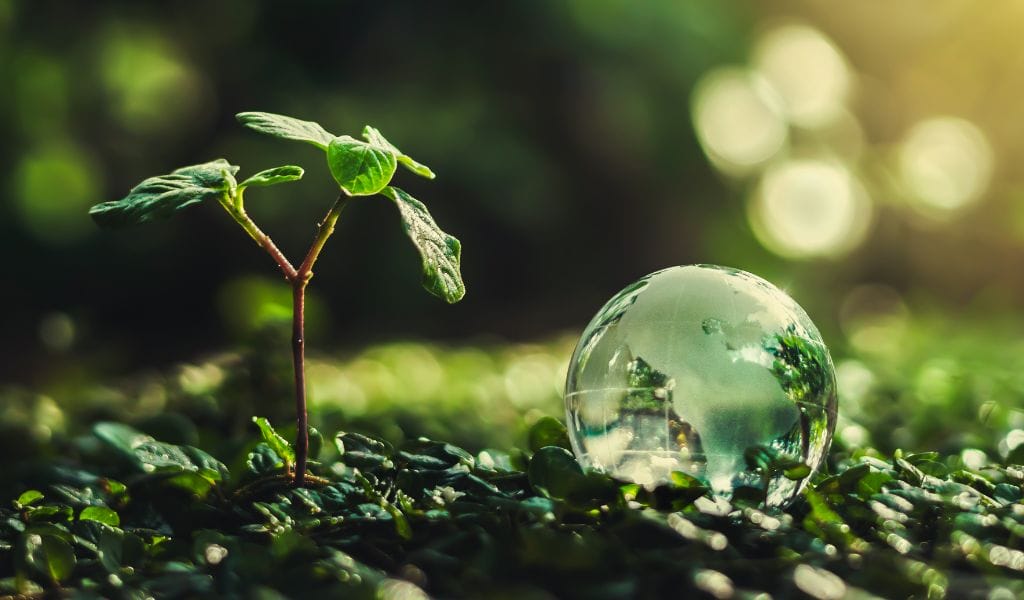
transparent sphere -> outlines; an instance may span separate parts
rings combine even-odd
[[[835,426],[837,405],[834,366],[818,331],[805,312],[789,296],[765,280],[744,271],[709,265],[671,267],[639,279],[613,297],[588,324],[570,362],[566,391],[567,420],[573,449],[581,464],[648,487],[669,481],[673,472],[680,471],[699,478],[716,496],[731,499],[740,488],[754,488],[769,506],[783,506],[801,492],[808,475],[799,462],[817,470],[827,453]]]

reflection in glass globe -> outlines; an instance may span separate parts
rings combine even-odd
[[[707,265],[668,268],[642,278],[613,297],[586,327],[570,364],[566,390],[567,421],[573,448],[581,464],[648,487],[669,481],[676,470],[700,478],[716,495],[730,500],[739,488],[755,488],[770,506],[784,505],[801,491],[807,476],[791,466],[801,462],[817,470],[826,455],[836,423],[836,388],[833,364],[818,331],[804,311],[786,294],[762,279],[744,271]]]

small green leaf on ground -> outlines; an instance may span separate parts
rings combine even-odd
[[[83,521],[93,521],[114,527],[120,526],[120,519],[118,514],[109,508],[100,506],[90,506],[83,509],[78,518]]]
[[[310,458],[314,459],[318,459],[323,449],[324,442],[324,438],[320,431],[314,427],[308,427],[309,451],[308,453]]]
[[[335,445],[343,463],[349,466],[365,470],[389,469],[394,466],[388,455],[392,453],[392,448],[382,441],[356,433],[339,432],[335,437]]]
[[[423,285],[426,290],[449,303],[458,302],[466,293],[460,270],[461,245],[458,239],[447,234],[438,227],[424,204],[399,188],[391,186],[386,188],[381,192],[395,203],[401,214],[404,229],[421,255],[423,272]]]
[[[263,112],[244,112],[236,114],[236,118],[245,126],[262,133],[290,140],[308,142],[326,151],[334,136],[317,123],[298,119],[282,115]]]
[[[210,162],[181,168],[169,174],[148,178],[133,188],[128,195],[120,200],[101,203],[94,206],[89,211],[96,223],[103,227],[117,227],[133,225],[168,218],[187,207],[224,194],[236,185],[233,176],[239,169],[222,158]]]
[[[253,186],[262,187],[269,186],[301,179],[305,171],[300,167],[292,165],[287,165],[265,170],[257,173],[238,184],[238,188],[253,187]]]
[[[23,536],[23,551],[22,558],[25,564],[35,570],[49,577],[51,581],[59,582],[68,578],[72,573],[76,564],[76,559],[74,551],[70,544],[59,537],[47,534],[28,533]]]
[[[411,172],[428,179],[432,179],[436,176],[427,166],[414,160],[406,154],[402,152],[385,138],[377,129],[367,125],[364,129],[363,136],[369,143],[388,150],[396,156],[398,162]]]
[[[333,138],[327,150],[327,160],[332,175],[341,188],[350,196],[364,196],[379,193],[390,181],[396,169],[396,155],[389,150],[358,140],[349,136]]]
[[[265,443],[279,456],[289,464],[295,463],[295,454],[291,444],[280,435],[274,429],[267,418],[254,416],[253,421],[257,426]]]
[[[27,507],[43,499],[44,495],[38,490],[31,489],[21,493],[15,502],[19,508]]]
[[[782,472],[787,479],[797,481],[804,479],[811,473],[811,467],[802,463],[786,469]]]
[[[111,422],[99,422],[92,427],[94,435],[125,458],[135,459],[135,448],[147,442],[156,441],[152,437],[124,424]]]
[[[555,498],[565,498],[583,476],[583,471],[571,453],[563,448],[552,446],[542,448],[533,455],[528,468],[529,483],[540,492]]]
[[[528,434],[528,441],[530,450],[536,452],[546,446],[556,446],[570,450],[570,445],[565,425],[556,418],[549,416],[544,416],[537,420],[531,427]]]

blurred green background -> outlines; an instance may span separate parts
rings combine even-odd
[[[678,263],[720,263],[752,271],[788,290],[818,323],[840,367],[842,443],[962,448],[1005,453],[1024,442],[1024,341],[1019,313],[1024,300],[1024,185],[1019,174],[1024,114],[1017,109],[1024,86],[1024,5],[953,0],[890,3],[606,1],[518,2],[63,2],[0,0],[0,250],[6,258],[0,273],[0,418],[32,420],[60,432],[63,406],[145,416],[176,406],[224,411],[223,386],[251,390],[277,414],[287,416],[287,289],[272,264],[216,206],[202,206],[167,222],[116,232],[97,231],[86,214],[92,203],[119,198],[144,177],[222,156],[252,172],[289,161],[308,168],[304,181],[250,195],[249,210],[291,257],[303,252],[335,187],[318,150],[261,137],[233,122],[236,111],[265,110],[318,121],[337,133],[356,133],[368,122],[439,174],[433,183],[402,177],[400,184],[425,201],[442,227],[461,239],[468,296],[449,307],[419,289],[419,261],[387,204],[368,198],[346,213],[319,263],[310,301],[311,397],[322,419],[374,423],[394,437],[424,432],[472,445],[514,443],[522,422],[559,412],[559,391],[575,337],[606,298],[643,274]],[[391,423],[373,417],[386,410],[400,415]]]

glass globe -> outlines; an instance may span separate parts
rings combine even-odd
[[[570,441],[581,465],[650,487],[670,481],[673,472],[680,471],[700,479],[716,496],[731,500],[740,488],[756,488],[769,506],[784,506],[800,492],[810,475],[800,462],[816,471],[825,457],[835,428],[837,403],[834,368],[827,349],[810,317],[789,296],[763,279],[740,270],[708,265],[670,267],[639,279],[614,296],[587,325],[570,363],[565,396]]]

